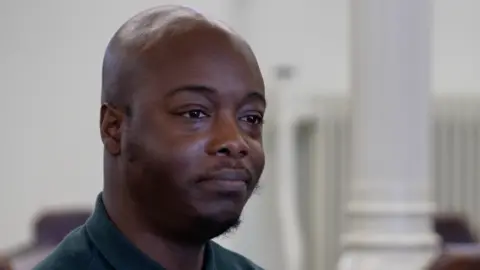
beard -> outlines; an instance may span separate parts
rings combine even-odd
[[[210,207],[196,203],[186,190],[192,188],[190,184],[186,183],[184,175],[186,170],[178,171],[172,171],[173,166],[171,158],[163,159],[159,157],[170,157],[164,153],[157,153],[142,145],[142,140],[132,138],[127,143],[123,152],[126,158],[127,188],[131,199],[147,227],[155,234],[186,244],[203,244],[211,239],[227,233],[233,232],[241,223],[241,212],[235,212],[221,213],[209,211]]]
[[[221,220],[212,216],[198,216],[192,220],[192,225],[196,227],[196,229],[191,231],[190,235],[186,236],[183,240],[186,241],[203,242],[210,240],[219,236],[232,233],[240,226],[241,222],[240,216],[227,219]]]

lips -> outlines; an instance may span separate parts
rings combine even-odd
[[[251,175],[248,170],[244,169],[223,169],[210,173],[204,177],[202,177],[202,181],[222,181],[239,182],[243,182],[247,184],[251,182]]]

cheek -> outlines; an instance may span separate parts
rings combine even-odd
[[[203,173],[202,169],[204,168],[205,155],[205,149],[207,140],[203,138],[195,138],[191,137],[185,138],[180,137],[176,139],[177,140],[169,145],[174,149],[171,153],[172,161],[175,163],[171,165],[176,167],[177,170],[181,171],[191,177],[199,173]]]
[[[191,174],[198,172],[199,166],[201,169],[202,160],[204,160],[206,139],[196,136],[183,136],[175,134],[171,131],[165,130],[165,132],[152,132],[145,140],[145,147],[151,157],[158,166],[165,167],[164,170],[167,170],[169,174],[177,178],[189,178]]]
[[[200,147],[195,144],[188,144],[178,141],[175,143],[171,143],[151,134],[145,134],[142,136],[137,136],[130,141],[127,145],[129,161],[128,171],[131,179],[130,184],[130,190],[138,195],[137,200],[169,201],[180,201],[184,198],[190,196],[188,191],[192,181],[196,180],[195,176],[200,166],[201,157],[199,159],[196,150]],[[149,194],[148,198],[142,198],[145,194]]]

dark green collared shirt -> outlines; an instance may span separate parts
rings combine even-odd
[[[131,243],[127,239],[116,227],[109,218],[104,206],[101,194],[97,198],[95,210],[93,214],[84,225],[72,231],[46,259],[34,268],[34,270],[150,270],[166,270],[166,269],[145,255]],[[260,270],[262,269],[244,257],[226,249],[211,240],[207,245],[205,255],[205,270]]]

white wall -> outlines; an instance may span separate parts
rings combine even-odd
[[[305,0],[289,1],[267,0],[259,1],[249,0],[252,4],[249,15],[247,38],[249,38],[257,53],[265,75],[271,79],[272,67],[281,64],[289,64],[295,67],[297,71],[296,80],[298,87],[295,91],[346,92],[349,86],[349,69],[348,65],[349,41],[348,29],[349,25],[348,17],[349,13],[348,6],[349,0]]]
[[[347,93],[349,86],[349,9],[349,0],[179,0],[175,1],[143,0],[132,1],[104,0],[100,1],[32,0],[0,0],[0,86],[3,96],[0,116],[2,121],[0,187],[0,214],[2,218],[0,234],[0,250],[29,239],[29,221],[37,211],[46,207],[91,206],[102,184],[102,149],[98,133],[98,111],[100,88],[100,69],[103,50],[110,37],[120,24],[136,12],[161,3],[181,3],[190,5],[233,24],[251,43],[257,54],[268,84],[273,83],[272,69],[275,65],[287,63],[297,67],[296,91],[321,91],[327,93]],[[476,16],[476,11],[480,10],[480,2],[476,0],[435,0],[434,44],[433,53],[435,92],[480,92],[480,16]],[[225,243],[263,262],[268,269],[276,269],[274,256],[277,251],[257,252],[266,249],[266,244],[252,249],[246,241],[239,241],[243,236],[261,242],[276,245],[275,214],[268,212],[273,201],[270,188],[276,179],[266,179],[263,193],[250,203],[245,218],[245,225],[238,233]]]
[[[437,93],[480,93],[480,16],[478,16],[480,8],[480,1],[476,0],[434,0],[435,6],[434,20],[433,53],[433,87]]]

